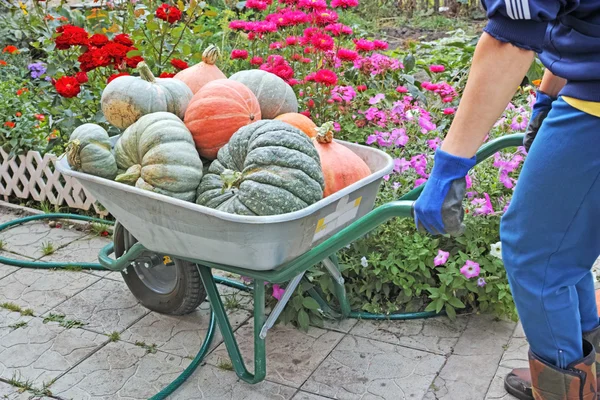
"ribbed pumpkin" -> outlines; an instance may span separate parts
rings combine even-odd
[[[286,113],[276,117],[275,119],[285,122],[299,129],[311,138],[316,137],[317,133],[317,125],[309,118],[302,114],[298,113]]]
[[[109,136],[105,129],[95,124],[87,123],[78,127],[72,132],[68,146],[66,151],[68,163],[73,170],[79,171],[104,178],[113,180],[117,174],[117,165],[113,154]]]
[[[212,81],[204,86],[191,100],[185,115],[185,123],[192,134],[198,151],[201,156],[210,159],[215,159],[220,148],[224,146],[238,129],[261,119],[260,107],[256,97],[249,88],[238,82],[226,79]]]
[[[101,102],[102,111],[107,121],[116,127],[123,130],[138,120],[141,116],[155,112],[166,111],[174,114],[180,118],[184,117],[185,112],[193,94],[184,82],[170,78],[155,78],[146,63],[142,62],[137,65],[141,77],[127,76],[122,76],[115,79],[108,84],[102,93]]]
[[[242,128],[234,134],[229,143],[219,151],[218,158],[211,165],[208,172],[203,178],[198,189],[198,204],[235,214],[260,216],[284,214],[302,209],[322,199],[324,183],[318,154],[310,139],[301,131],[283,122],[271,120],[263,120]]]
[[[328,122],[318,129],[317,136],[313,139],[320,158],[325,181],[324,198],[370,175],[371,171],[365,162],[357,155],[348,148],[340,144],[333,141],[333,122]]]
[[[181,120],[173,114],[166,112],[156,112],[142,117],[135,123],[125,130],[115,146],[114,151],[118,167],[126,172],[116,177],[116,181],[176,198],[189,201],[195,201],[196,191],[202,177],[202,163],[197,153],[190,133]]]
[[[211,45],[203,52],[202,59],[203,61],[177,73],[173,78],[184,82],[191,90],[194,95],[205,85],[209,82],[219,79],[226,79],[226,75],[215,65],[216,61],[220,56],[220,51],[216,46]]]
[[[230,77],[229,79],[240,82],[247,86],[256,96],[260,105],[262,118],[265,119],[273,119],[278,116],[285,113],[298,113],[298,102],[295,94],[291,86],[282,79],[276,75],[262,70],[248,70],[238,72]]]

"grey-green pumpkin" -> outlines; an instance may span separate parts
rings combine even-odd
[[[225,146],[219,150],[217,159],[210,166],[208,173],[204,175],[198,190],[197,204],[240,215],[275,215],[293,212],[307,207],[323,198],[324,180],[318,153],[311,141],[302,131],[283,122],[271,120],[262,120],[239,129]]]
[[[118,167],[125,172],[116,177],[116,181],[176,198],[193,202],[196,197],[196,192],[202,177],[202,163],[196,149],[191,134],[184,124],[176,115],[166,112],[157,112],[143,116],[136,122],[127,128],[115,145],[114,152]]]
[[[297,98],[291,86],[278,76],[269,72],[261,70],[246,70],[234,74],[229,79],[237,81],[248,87],[256,96],[260,105],[262,119],[273,119],[278,116],[285,113],[298,113],[298,103]]]
[[[108,84],[102,93],[101,100],[101,107],[106,120],[117,128],[124,129],[138,120],[141,116],[155,112],[164,111],[172,113],[183,119],[185,112],[193,94],[187,85],[182,81],[170,78],[155,78],[149,68],[143,61],[137,65],[141,77],[129,76],[122,76],[115,79]]]
[[[108,134],[105,129],[95,124],[87,123],[78,127],[72,132],[66,153],[68,163],[72,169],[78,171],[108,179],[114,179],[117,174],[117,165],[112,150]]]

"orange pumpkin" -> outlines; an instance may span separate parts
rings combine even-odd
[[[370,175],[371,173],[370,169],[364,161],[347,147],[339,143],[333,142],[333,123],[330,122],[325,124],[317,130],[317,134],[313,141],[320,157],[322,169],[325,181],[324,198]]]
[[[317,125],[309,118],[302,114],[298,113],[285,113],[274,118],[277,120],[280,120],[289,124],[301,130],[311,138],[317,137]]]
[[[215,45],[210,45],[203,53],[202,57],[203,61],[197,64],[183,70],[176,74],[173,78],[183,81],[191,90],[193,94],[197,93],[203,86],[212,81],[219,79],[226,79],[225,74],[214,64],[220,55],[219,49]]]
[[[226,79],[220,79],[208,83],[192,98],[186,111],[184,119],[186,126],[191,132],[199,154],[208,159],[215,159],[220,148],[224,146],[230,139],[232,135],[242,127],[248,125],[261,119],[261,114],[259,102],[251,90],[239,82]]]

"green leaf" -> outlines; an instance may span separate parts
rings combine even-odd
[[[449,304],[456,308],[464,308],[465,306],[463,302],[459,299],[455,297],[450,297],[448,301]]]
[[[142,54],[143,53],[139,50],[134,50],[127,52],[126,57],[129,58],[135,57],[137,56],[141,56]]]
[[[456,312],[454,308],[450,305],[446,305],[445,309],[446,313],[451,320],[455,320],[456,318]]]
[[[150,31],[155,31],[159,29],[159,27],[158,23],[154,21],[151,21],[146,23],[146,28]]]
[[[303,300],[302,304],[304,307],[305,308],[313,310],[316,310],[320,308],[320,307],[317,301],[311,297],[307,297]]]
[[[309,317],[305,310],[303,309],[298,312],[298,322],[301,328],[306,331],[308,330],[309,322]]]
[[[432,312],[435,311],[436,307],[436,302],[433,302],[429,303],[427,307],[426,307],[424,311],[428,312]]]
[[[439,298],[436,300],[436,313],[440,313],[444,305],[443,299]]]
[[[414,56],[410,53],[406,55],[403,61],[403,62],[405,69],[406,72],[409,72],[413,70],[416,64],[416,60]]]

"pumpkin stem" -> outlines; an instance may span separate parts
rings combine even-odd
[[[127,169],[126,171],[116,176],[115,181],[121,183],[129,185],[134,186],[141,175],[141,168],[142,168],[140,164],[135,164]]]
[[[317,134],[316,139],[318,143],[324,144],[331,143],[333,140],[333,133],[334,123],[330,121],[322,125],[321,127],[317,128]]]
[[[155,76],[154,76],[146,63],[142,61],[142,62],[138,63],[138,64],[137,68],[139,72],[142,79],[146,81],[151,83],[155,82]]]
[[[81,145],[80,140],[76,139],[69,142],[66,148],[66,152],[68,164],[75,170],[81,170],[81,166],[80,149]]]
[[[210,65],[214,65],[219,57],[221,56],[220,51],[218,47],[212,44],[211,43],[204,51],[202,57],[203,62],[206,64]]]
[[[243,178],[243,174],[238,171],[233,171],[229,169],[225,169],[220,175],[224,185],[222,190],[223,194],[226,190],[232,189],[233,187],[238,188],[241,183]]]

